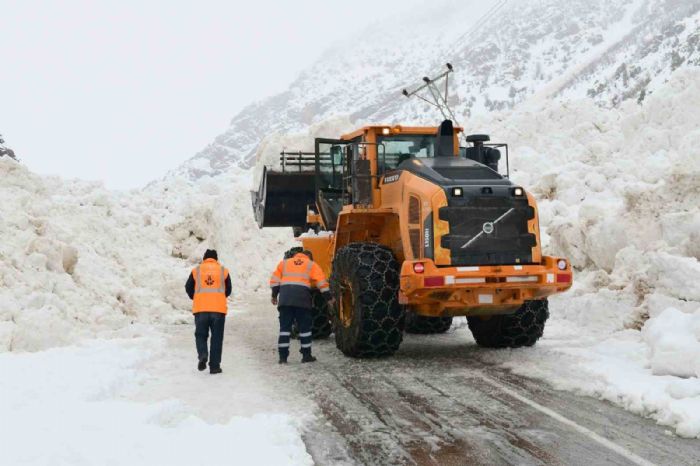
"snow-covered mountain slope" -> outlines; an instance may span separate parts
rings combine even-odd
[[[526,100],[546,101],[588,97],[600,105],[611,106],[626,100],[641,101],[666,81],[674,69],[700,66],[700,0],[510,0],[495,14],[475,23],[498,2],[471,1],[428,2],[418,9],[375,24],[358,32],[345,42],[333,46],[311,67],[300,75],[285,92],[249,106],[234,117],[228,130],[192,159],[172,173],[194,178],[224,173],[232,167],[250,167],[260,140],[272,133],[298,132],[334,116],[347,116],[355,126],[367,122],[436,123],[437,111],[418,100],[408,101],[400,95],[402,89],[419,83],[422,76],[441,70],[445,62],[453,62],[455,69],[450,101],[462,124],[469,127],[471,118],[495,111],[509,109]]]

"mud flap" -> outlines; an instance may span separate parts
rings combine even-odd
[[[315,205],[315,172],[286,173],[268,170],[265,166],[258,191],[251,191],[253,209],[256,221],[259,227],[306,227],[307,205]]]

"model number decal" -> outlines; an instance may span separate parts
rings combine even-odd
[[[431,239],[430,234],[431,236],[431,231],[429,227],[426,227],[424,230],[424,248],[428,249],[430,247],[431,243]]]
[[[398,181],[400,177],[400,174],[394,174],[392,175],[386,175],[383,180],[383,183],[386,184],[392,183]]]

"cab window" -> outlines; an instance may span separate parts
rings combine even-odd
[[[434,158],[435,144],[436,139],[435,135],[392,135],[378,137],[378,144],[382,146],[383,150],[378,150],[378,162],[379,174],[396,168],[403,162],[411,157],[422,158]]]

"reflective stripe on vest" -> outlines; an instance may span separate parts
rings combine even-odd
[[[307,288],[311,288],[311,287],[309,283],[301,282],[284,282],[279,286],[283,287],[288,286],[299,286]]]
[[[225,268],[221,265],[220,276],[220,288],[208,288],[202,289],[201,282],[201,274],[200,265],[196,269],[197,274],[196,279],[196,283],[195,294],[204,293],[225,293]]]
[[[291,258],[283,261],[281,276],[282,275],[279,285],[280,287],[288,286],[301,286],[307,288],[311,288],[311,277],[310,273],[313,266],[313,261],[309,260],[305,272],[301,273],[297,272],[286,272],[288,260],[294,260]],[[289,277],[302,279],[301,280],[287,281],[284,280]]]

